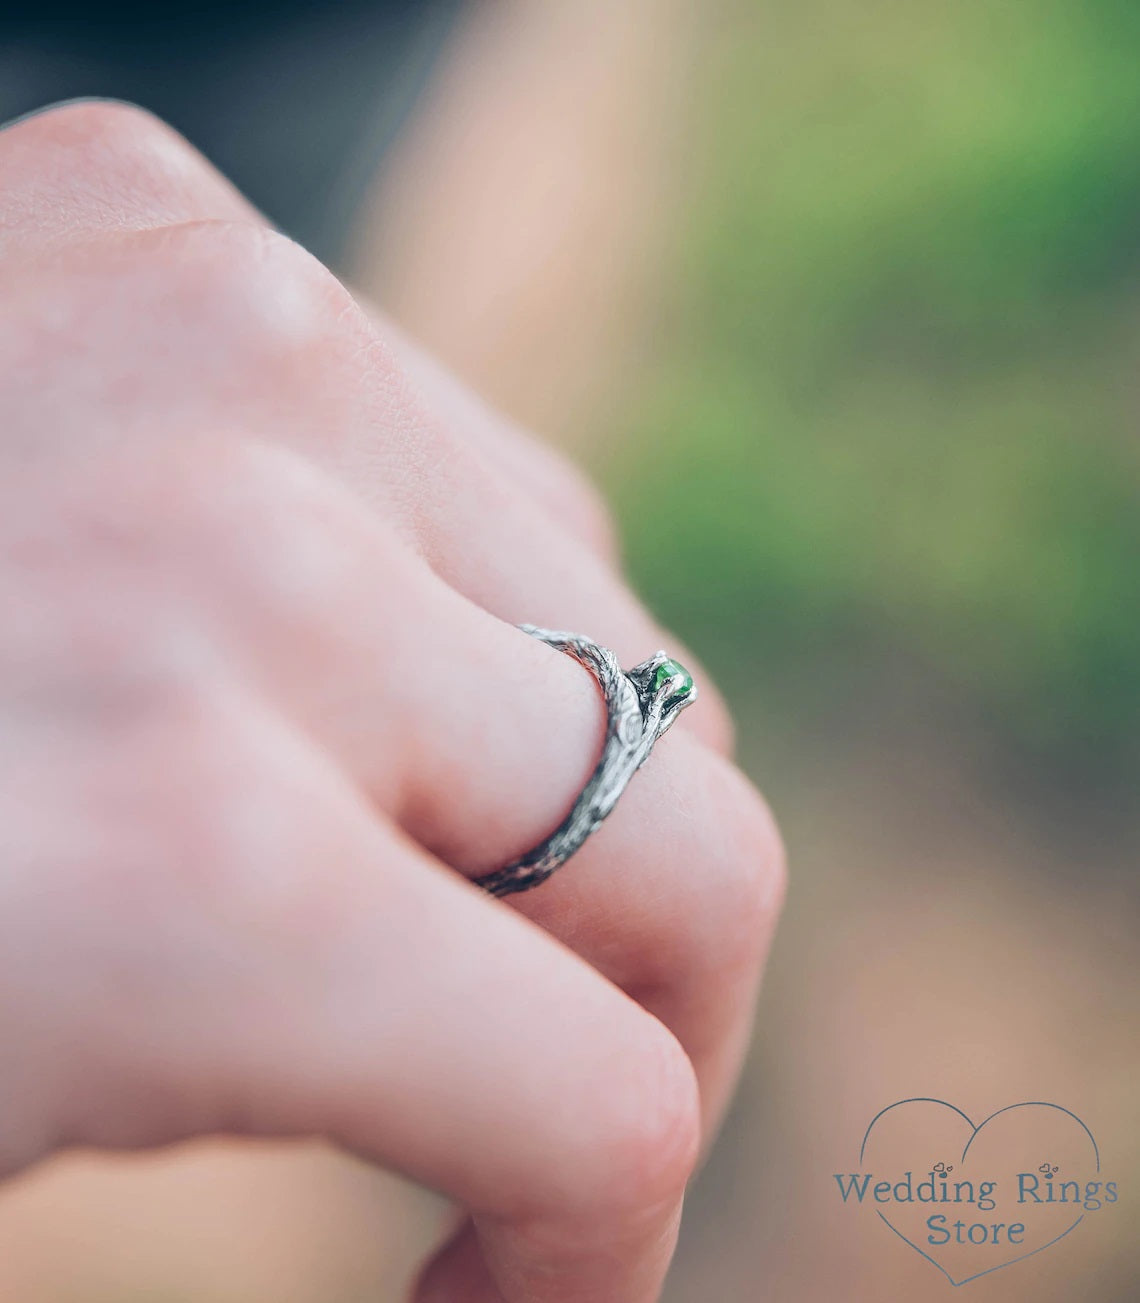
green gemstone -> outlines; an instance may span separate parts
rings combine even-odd
[[[656,691],[669,680],[675,677],[680,677],[680,682],[672,695],[679,697],[688,696],[693,690],[693,681],[691,675],[680,663],[672,659],[668,659],[658,666],[654,673],[652,681],[652,689]]]

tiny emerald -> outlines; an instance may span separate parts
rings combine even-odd
[[[678,696],[688,696],[693,690],[693,681],[691,675],[680,663],[671,659],[667,659],[654,672],[652,683],[652,689],[656,691],[669,680],[676,677],[680,677],[680,682],[673,695]]]

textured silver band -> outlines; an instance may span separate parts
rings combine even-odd
[[[603,693],[607,712],[607,729],[600,760],[567,816],[547,838],[520,858],[474,881],[493,895],[502,896],[531,889],[544,881],[585,842],[612,810],[633,775],[646,760],[656,740],[664,734],[684,708],[697,698],[697,689],[687,671],[663,651],[625,672],[613,652],[582,635],[548,630],[529,625],[518,626],[525,632],[574,658],[593,673]]]

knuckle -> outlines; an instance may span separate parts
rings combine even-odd
[[[125,101],[90,99],[69,102],[49,111],[44,117],[44,124],[66,129],[77,141],[125,156],[145,157],[168,152],[172,142],[181,140],[177,133],[149,110]]]
[[[692,1064],[672,1034],[655,1021],[649,1021],[626,1059],[622,1077],[606,1081],[603,1097],[609,1103],[598,1123],[599,1144],[596,1156],[601,1170],[594,1191],[596,1215],[600,1204],[607,1218],[627,1223],[656,1214],[680,1199],[697,1161],[701,1140],[701,1120],[698,1087]]]
[[[289,382],[289,367],[302,361],[304,352],[333,332],[353,305],[349,291],[314,257],[282,233],[252,222],[205,220],[144,233],[139,239],[163,248],[164,291],[172,291],[181,316],[198,339],[206,327],[231,363],[261,361],[283,382]]]
[[[63,450],[81,441],[115,447],[130,439],[139,446],[194,441],[211,429],[224,436],[236,425],[275,441],[308,447],[341,436],[359,422],[368,370],[361,359],[367,344],[365,327],[349,292],[314,258],[284,236],[257,225],[235,220],[211,220],[147,227],[71,251],[43,276],[33,276],[0,311],[0,342],[19,362],[0,373],[6,406],[29,438]]]
[[[766,953],[769,939],[784,899],[787,877],[785,848],[775,820],[765,801],[741,772],[725,762],[719,762],[727,772],[721,789],[724,794],[723,815],[727,832],[727,871],[730,888],[723,894],[722,955],[727,962],[735,962],[751,970],[758,969]]]
[[[124,101],[110,99],[80,98],[63,102],[33,114],[17,122],[5,133],[12,142],[24,134],[45,137],[61,146],[79,151],[96,149],[106,159],[108,152],[120,155],[139,155],[167,147],[170,141],[181,138],[150,111]]]
[[[742,992],[754,987],[759,978],[785,894],[785,856],[782,840],[768,806],[746,776],[733,764],[695,740],[686,738],[687,747],[671,747],[670,757],[676,767],[665,788],[688,810],[679,817],[671,843],[669,888],[658,909],[647,913],[643,932],[638,935],[636,968],[631,978],[640,997],[652,1000],[663,991],[675,991],[680,980],[693,989]]]
[[[0,149],[4,153],[3,186],[8,206],[22,212],[21,195],[41,214],[56,204],[81,212],[91,227],[121,228],[125,219],[156,223],[179,216],[176,200],[199,165],[199,155],[185,139],[148,110],[118,100],[72,100],[25,118],[0,134]]]

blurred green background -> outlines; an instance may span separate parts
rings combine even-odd
[[[768,978],[753,1059],[725,1138],[695,1190],[669,1299],[896,1300],[937,1297],[950,1286],[907,1250],[843,1219],[825,1187],[878,1107],[915,1093],[955,1100],[977,1117],[1018,1099],[1058,1099],[1088,1116],[1126,1187],[1140,1175],[1140,1139],[1132,1084],[1137,1070],[1140,720],[1140,442],[1136,439],[1140,316],[1140,7],[1105,0],[801,3],[717,4],[701,9],[689,135],[679,148],[685,206],[641,369],[623,394],[631,437],[602,443],[598,460],[618,502],[632,572],[655,606],[698,650],[731,695],[743,758],[781,816],[793,869],[789,905]],[[1091,1228],[1088,1238],[971,1284],[976,1300],[1140,1298],[1140,1262],[1126,1214]]]
[[[1135,779],[1140,735],[1140,448],[1136,436],[1137,271],[1140,266],[1140,7],[1073,0],[1013,6],[994,0],[846,4],[807,0],[793,5],[716,5],[702,58],[686,237],[653,374],[637,387],[633,457],[612,468],[637,577],[743,700],[800,711],[888,663],[939,678],[963,707],[982,713],[1004,740],[1075,782]]]

